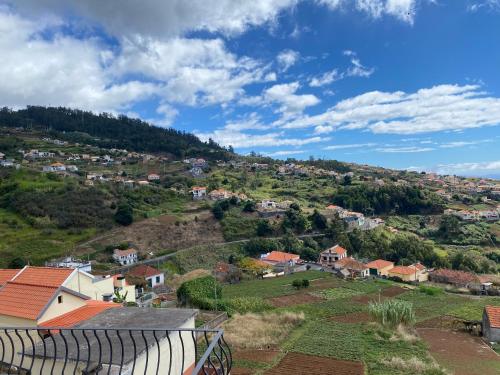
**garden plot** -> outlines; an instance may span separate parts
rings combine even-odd
[[[296,353],[289,353],[281,360],[279,364],[265,373],[267,375],[288,375],[292,374],[297,375],[329,375],[333,374],[338,375],[364,375],[364,366],[361,362],[347,361],[328,358],[318,356],[314,356]]]

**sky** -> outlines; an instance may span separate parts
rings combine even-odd
[[[64,106],[137,117],[156,125],[192,132],[204,140],[212,139],[243,154],[253,151],[276,158],[326,158],[400,169],[435,171],[439,173],[484,176],[500,176],[500,0],[87,0],[0,0],[0,105],[15,108],[31,105]]]

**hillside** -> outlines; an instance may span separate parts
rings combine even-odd
[[[150,152],[170,154],[180,158],[191,156],[206,157],[212,159],[226,159],[228,152],[213,142],[205,143],[192,134],[175,130],[171,128],[167,129],[153,126],[148,123],[138,119],[133,119],[123,115],[116,117],[107,113],[95,114],[91,112],[60,107],[27,106],[29,107],[15,111],[7,108],[0,109],[0,125],[10,127],[20,127],[32,129],[43,129],[48,130],[48,134],[67,140],[75,142],[82,142],[105,148],[118,148],[141,152]]]

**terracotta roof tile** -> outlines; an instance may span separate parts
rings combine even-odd
[[[45,307],[52,298],[58,289],[57,287],[31,285],[21,284],[14,282],[8,282],[5,286],[0,289],[0,301],[3,301],[0,305],[0,314],[5,315],[14,316],[27,319],[36,320]]]
[[[488,319],[492,328],[500,328],[500,306],[491,306],[489,305],[484,308],[488,317]]]
[[[37,286],[60,287],[66,280],[74,271],[74,269],[66,268],[38,267],[27,267],[14,278],[15,283],[34,285]]]
[[[282,252],[278,251],[273,251],[263,258],[263,260],[274,262],[286,262],[292,260],[296,260],[300,259],[300,256],[295,254]]]
[[[116,303],[91,300],[86,301],[86,305],[52,319],[44,322],[39,325],[42,327],[56,327],[67,328],[72,327],[97,315],[106,310],[113,308],[119,308],[122,306]]]
[[[130,248],[130,249],[123,250],[119,249],[115,249],[114,252],[117,256],[128,256],[128,255],[137,253],[138,252],[134,249]]]
[[[349,269],[361,271],[362,270],[367,269],[367,267],[364,263],[360,262],[353,258],[344,258],[339,260],[334,264],[337,266],[341,266],[339,267]]]
[[[339,245],[336,245],[322,252],[323,253],[332,253],[340,255],[348,253],[347,252],[347,250]]]
[[[405,275],[410,275],[415,274],[416,271],[415,268],[411,267],[403,266],[397,266],[388,271],[391,273]]]
[[[153,277],[153,276],[161,274],[162,272],[153,267],[146,265],[142,264],[130,269],[129,273],[127,274],[132,276],[139,277]]]
[[[6,282],[11,280],[15,275],[21,271],[20,269],[0,269],[0,286],[4,285]]]
[[[393,266],[395,264],[392,262],[380,259],[376,259],[378,260],[375,260],[366,264],[367,267],[370,268],[381,269],[389,266]]]

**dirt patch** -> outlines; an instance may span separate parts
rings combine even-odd
[[[500,357],[479,338],[463,332],[448,330],[429,328],[418,328],[417,331],[422,338],[429,344],[431,353],[440,365],[449,369],[456,375],[495,375],[500,373]]]
[[[210,215],[205,212],[198,215],[198,220],[194,221],[194,217],[186,216],[181,220],[171,215],[164,215],[135,222],[129,226],[116,228],[100,238],[89,242],[79,247],[79,253],[92,252],[95,245],[107,246],[125,242],[129,242],[143,254],[167,250],[175,250],[192,247],[198,245],[224,242],[224,240],[219,222]]]
[[[345,323],[364,323],[372,321],[371,317],[370,316],[367,312],[356,312],[348,314],[333,316],[330,319],[336,322]]]
[[[238,360],[242,360],[254,362],[272,363],[276,357],[281,351],[275,350],[254,350],[250,349],[248,350],[238,350],[233,353],[233,359]]]
[[[361,295],[352,297],[351,301],[362,304],[366,305],[370,303],[371,302],[378,302],[379,300],[379,295],[377,294],[364,294],[366,295]],[[380,301],[383,301],[388,298],[381,295],[380,297]]]
[[[430,328],[451,329],[457,329],[464,326],[460,324],[458,319],[451,316],[440,316],[437,317],[418,322],[415,325],[416,328]]]
[[[313,280],[311,280],[309,289],[312,290],[320,290],[327,289],[341,285],[341,281],[337,278],[333,277],[328,277],[319,279]]]
[[[255,372],[256,371],[252,369],[237,367],[233,367],[235,368],[231,368],[231,375],[253,375]],[[201,371],[200,374],[201,375]]]
[[[298,375],[329,375],[333,374],[338,375],[364,375],[364,366],[361,362],[357,362],[338,360],[331,358],[322,357],[295,353],[289,353],[283,358],[279,364],[265,373],[267,375],[287,375],[291,374]]]
[[[300,294],[295,294],[276,297],[266,299],[275,307],[284,307],[317,302],[325,300],[323,298],[309,294],[303,293],[305,294],[299,293]]]
[[[408,291],[407,289],[402,288],[398,286],[393,286],[382,290],[381,295],[385,297],[394,297],[399,295]]]

